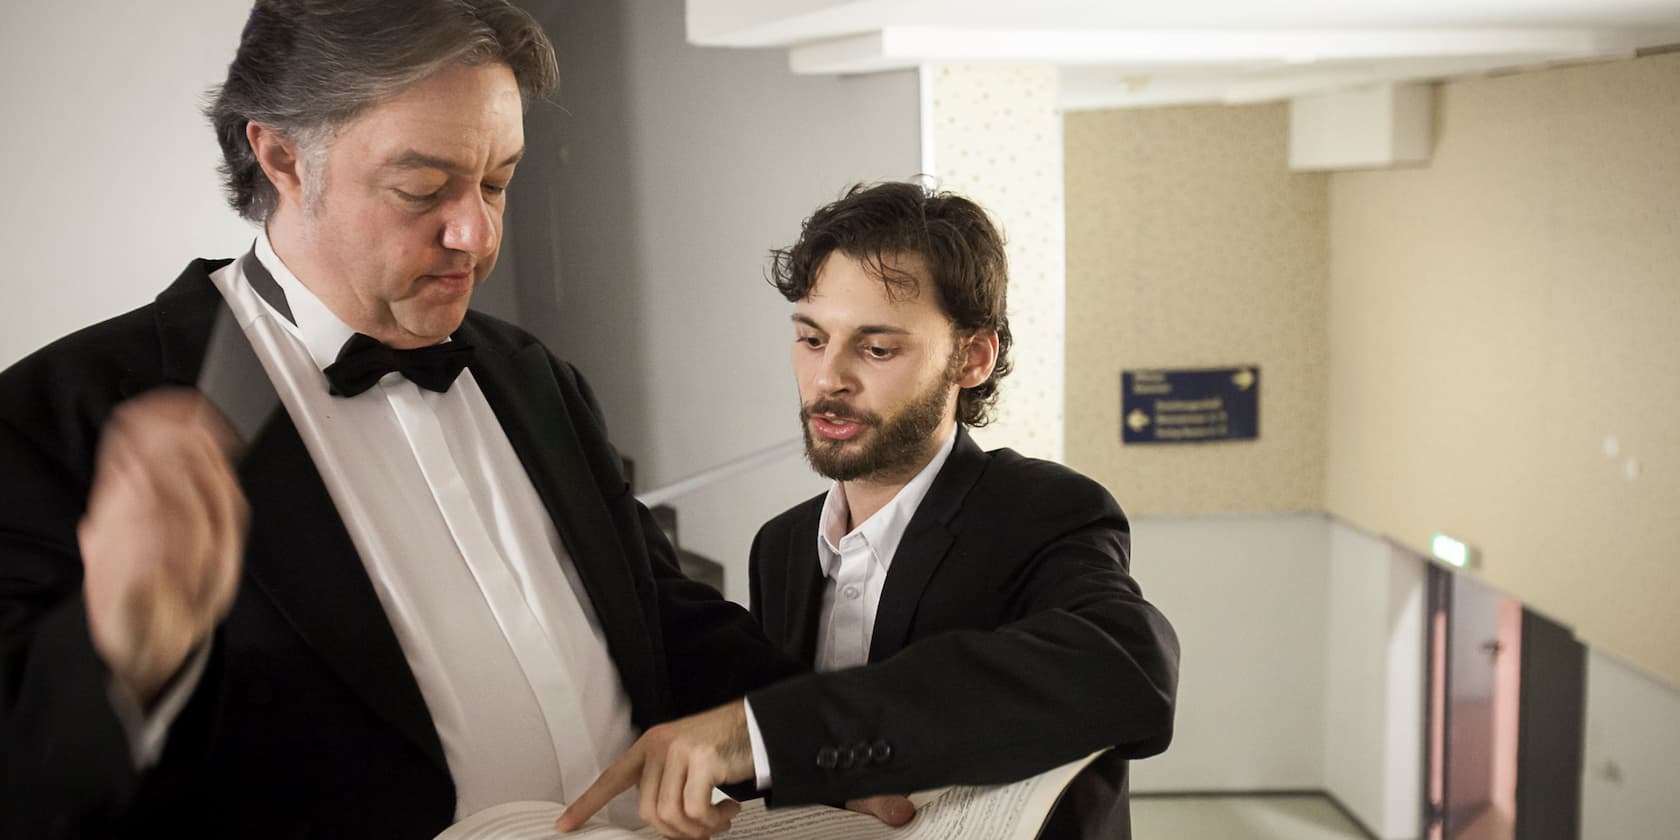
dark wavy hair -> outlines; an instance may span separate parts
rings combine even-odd
[[[268,126],[319,155],[329,134],[365,109],[452,64],[506,63],[512,70],[527,108],[558,85],[558,69],[552,45],[538,23],[526,12],[504,0],[257,0],[245,25],[238,50],[223,84],[212,90],[206,111],[223,152],[222,172],[229,203],[243,217],[262,223],[275,209],[278,194],[259,166],[245,134],[251,121]]]
[[[922,281],[912,272],[895,268],[890,261],[901,255],[919,255],[931,280],[941,310],[960,333],[995,332],[999,343],[997,362],[990,376],[982,384],[960,391],[957,407],[957,420],[968,427],[981,427],[992,421],[1000,382],[1013,368],[1010,354],[1012,339],[1007,316],[1007,264],[1003,236],[978,204],[965,197],[905,181],[853,185],[842,197],[806,218],[796,244],[771,251],[770,283],[791,303],[807,298],[815,281],[817,271],[831,253],[838,251],[858,261],[885,285],[889,295],[918,295]]]

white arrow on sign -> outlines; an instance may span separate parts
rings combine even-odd
[[[1127,417],[1127,425],[1135,432],[1141,432],[1145,428],[1150,425],[1150,419],[1147,413],[1140,409],[1135,409]]]

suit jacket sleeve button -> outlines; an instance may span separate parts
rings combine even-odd
[[[874,742],[869,748],[869,754],[872,761],[879,764],[884,763],[890,760],[892,753],[891,745],[883,739]]]
[[[837,765],[842,769],[850,769],[857,763],[859,757],[856,749],[852,747],[846,747],[839,750],[838,757],[839,764]]]
[[[839,759],[838,751],[833,747],[822,747],[817,751],[816,758],[816,765],[821,769],[833,769],[838,765]]]

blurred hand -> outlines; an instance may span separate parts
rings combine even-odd
[[[149,704],[231,606],[236,591],[249,512],[228,456],[237,440],[217,410],[195,390],[171,389],[150,392],[119,406],[102,433],[88,509],[77,530],[84,567],[84,590],[93,645],[114,675],[144,706]]]
[[[712,804],[713,786],[753,779],[754,769],[743,701],[736,701],[707,712],[654,727],[650,729],[581,796],[574,801],[556,822],[557,831],[570,832],[580,827],[614,797],[633,786],[640,786],[639,815],[665,837],[698,840],[726,831],[741,805],[730,800]]]
[[[916,807],[909,798],[899,795],[880,795],[865,798],[849,800],[844,805],[849,810],[874,816],[884,824],[895,828],[908,824],[916,815]]]

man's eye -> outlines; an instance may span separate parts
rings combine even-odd
[[[483,190],[486,194],[494,196],[504,195],[509,186],[503,184],[493,184],[487,183],[483,185]]]
[[[868,346],[865,351],[871,358],[878,359],[885,359],[890,358],[894,355],[895,351],[890,348],[875,346]]]
[[[399,189],[393,189],[393,192],[405,201],[416,204],[429,203],[436,200],[441,193],[441,189],[427,194],[418,194],[412,193]]]
[[[797,337],[795,342],[805,346],[810,349],[820,349],[823,343],[820,338],[808,336]]]

